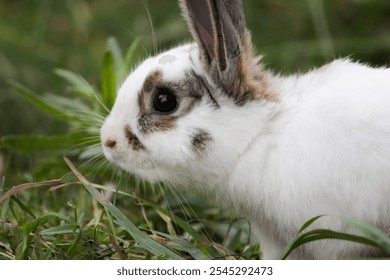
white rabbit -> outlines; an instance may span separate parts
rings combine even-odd
[[[181,0],[180,4],[185,19],[196,43],[183,45],[146,60],[129,76],[120,89],[114,106],[101,129],[102,146],[107,159],[124,169],[151,182],[164,181],[179,187],[188,187],[212,197],[223,206],[231,208],[239,215],[246,216],[251,222],[255,232],[256,242],[260,242],[264,259],[279,258],[282,250],[308,219],[321,214],[350,217],[370,223],[388,232],[390,226],[390,69],[374,68],[345,59],[337,60],[309,73],[284,77],[272,74],[261,66],[260,59],[253,55],[250,34],[246,29],[241,0]],[[325,240],[306,244],[292,254],[292,258],[332,259],[365,256],[376,254],[370,248],[351,242]],[[322,218],[315,223],[318,227],[341,231],[351,230],[337,220]]]

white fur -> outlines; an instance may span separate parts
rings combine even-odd
[[[163,180],[177,185],[195,188],[213,197],[222,204],[234,208],[238,215],[244,215],[250,220],[262,249],[263,258],[278,258],[287,242],[293,237],[304,222],[315,216],[324,214],[349,217],[368,222],[387,230],[390,226],[390,69],[373,68],[346,60],[339,60],[306,74],[287,77],[270,76],[271,91],[277,98],[277,102],[262,100],[248,102],[243,106],[237,106],[229,98],[215,92],[221,107],[215,110],[209,102],[201,102],[187,115],[179,119],[176,127],[172,130],[144,135],[137,128],[138,105],[137,98],[145,77],[153,70],[162,69],[164,81],[176,81],[182,79],[186,70],[192,69],[199,74],[203,72],[196,45],[191,44],[179,47],[147,60],[131,74],[120,89],[114,108],[101,130],[102,143],[113,137],[118,143],[115,151],[103,146],[106,157],[128,171],[151,181]],[[329,259],[356,256],[360,254],[361,246],[351,243],[330,240],[310,243],[294,254],[292,258],[306,258]],[[207,153],[200,157],[191,150],[190,139],[197,129],[203,129],[211,134],[213,140],[207,147]],[[128,145],[122,130],[128,124],[148,151],[133,151]],[[342,231],[348,230],[340,221],[330,218],[322,218],[315,224],[319,227]],[[159,62],[163,55],[173,55],[178,59],[164,64]],[[190,63],[190,55],[195,64]]]
[[[274,90],[279,93],[280,105],[276,116],[241,157],[227,183],[234,197],[249,208],[247,212],[265,240],[269,243],[273,239],[274,246],[263,252],[265,258],[277,258],[281,252],[271,248],[282,248],[302,224],[311,217],[323,214],[347,216],[381,226],[383,230],[388,230],[390,221],[390,69],[375,69],[345,60],[337,60],[321,69],[304,75],[276,79]],[[323,259],[355,256],[359,254],[357,245],[345,242],[326,241],[321,243],[316,242],[306,246],[304,254],[296,257],[307,258],[311,257]],[[317,226],[342,231],[347,229],[337,220],[321,219]],[[244,173],[251,175],[245,177]]]

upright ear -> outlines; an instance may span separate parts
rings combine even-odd
[[[242,2],[241,0],[179,0],[183,14],[194,39],[198,44],[200,52],[200,58],[204,66],[205,71],[217,86],[238,105],[244,105],[248,100],[260,99],[277,100],[270,92],[268,85],[269,76],[258,63],[261,58],[253,56],[250,33],[246,28]]]
[[[241,51],[241,39],[246,30],[242,4],[242,0],[180,0],[181,8],[185,19],[191,32],[193,37],[198,44],[202,61],[206,67],[211,68],[214,61],[221,72],[227,69],[231,59],[233,59],[240,55]]]

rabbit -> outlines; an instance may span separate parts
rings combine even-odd
[[[367,222],[388,233],[390,226],[390,68],[375,68],[346,59],[338,59],[310,72],[283,77],[268,70],[261,64],[261,58],[254,55],[250,33],[246,27],[242,1],[234,0],[180,0],[179,5],[194,42],[181,45],[146,59],[127,78],[118,91],[116,102],[101,128],[101,141],[104,154],[109,161],[132,174],[150,182],[166,182],[180,189],[186,188],[211,198],[234,213],[247,218],[253,229],[253,242],[260,244],[262,259],[279,259],[286,245],[306,221],[317,215],[330,215],[316,221],[317,227],[346,232],[355,232],[335,217],[344,216]],[[332,259],[374,256],[379,252],[366,246],[351,242],[335,240],[324,240],[304,244],[289,256],[293,259]]]

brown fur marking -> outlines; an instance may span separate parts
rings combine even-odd
[[[176,127],[176,122],[177,118],[174,116],[167,115],[151,114],[146,114],[144,115],[139,117],[138,122],[139,128],[141,132],[145,134],[150,133],[170,130]]]
[[[147,92],[151,92],[155,87],[158,82],[161,81],[162,77],[163,76],[161,71],[160,70],[156,70],[148,75],[145,80],[143,86],[143,91]]]
[[[142,114],[146,112],[147,103],[146,105],[147,96],[149,93],[149,96],[158,83],[162,78],[162,74],[160,70],[156,70],[148,75],[145,79],[145,80],[138,98],[138,104],[140,109],[140,113]]]
[[[208,132],[201,130],[193,137],[192,142],[192,148],[195,153],[199,155],[203,154],[207,147],[208,143],[212,141],[212,138]]]
[[[124,132],[129,144],[132,148],[134,151],[145,150],[145,148],[141,142],[140,142],[138,138],[132,131],[130,127],[131,126],[126,126]]]
[[[162,77],[162,73],[159,69],[155,71],[150,73],[145,79],[143,86],[139,95],[138,101],[141,115],[142,114],[143,114],[148,110],[146,109],[147,105],[146,103],[148,99],[146,95],[150,95],[153,90],[160,81],[161,81]]]
[[[251,37],[249,31],[241,37],[242,48],[239,61],[238,70],[238,76],[235,81],[233,87],[235,95],[234,97],[236,104],[241,105],[245,104],[249,100],[255,100],[264,99],[273,102],[277,102],[277,97],[270,92],[270,78],[268,73],[259,65],[260,57],[255,57],[253,53],[253,48],[251,42]]]

